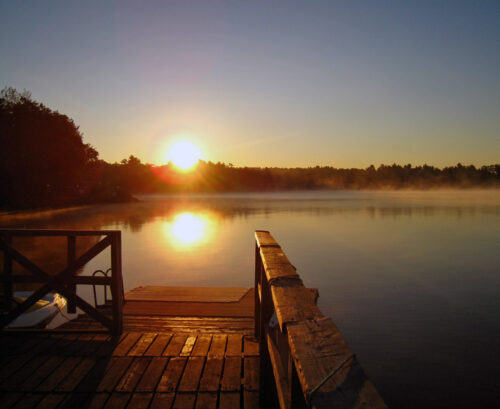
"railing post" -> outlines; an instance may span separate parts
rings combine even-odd
[[[111,287],[112,299],[113,327],[113,334],[118,335],[122,332],[123,320],[123,302],[124,294],[122,277],[121,248],[121,232],[117,231],[112,234],[111,255],[111,263],[112,283]]]
[[[255,334],[255,335],[259,340],[261,336],[260,329],[260,319],[261,303],[259,291],[259,288],[261,288],[261,279],[262,262],[260,256],[259,246],[256,241],[255,246],[255,285],[254,308]]]
[[[3,270],[4,284],[4,299],[6,310],[10,312],[12,309],[13,303],[12,272],[12,260],[9,254],[4,251]],[[12,237],[9,235],[5,235],[4,240],[7,245],[12,246]]]
[[[268,325],[273,313],[273,307],[269,285],[263,268],[260,268],[261,297],[259,338],[260,344],[260,406],[266,408],[270,408],[279,406],[277,393],[272,365],[267,343]]]
[[[67,265],[70,266],[72,262],[74,262],[76,258],[76,236],[68,235],[67,238]],[[74,302],[68,299],[67,310],[68,313],[72,314],[76,313],[76,306]],[[68,287],[69,291],[76,294],[76,284],[69,284]],[[75,278],[76,272],[72,276],[73,280]]]
[[[302,387],[300,383],[294,361],[291,355],[289,355],[288,372],[288,380],[290,387],[290,409],[303,409],[307,408],[307,404],[302,391]]]

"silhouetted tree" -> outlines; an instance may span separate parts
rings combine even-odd
[[[81,134],[73,120],[64,115],[50,109],[41,103],[34,101],[26,91],[21,93],[12,88],[5,88],[0,93],[0,204],[15,207],[35,207],[51,205],[62,205],[71,203],[78,194],[78,183],[84,180],[86,167],[97,160],[98,153],[91,145],[83,143]]]

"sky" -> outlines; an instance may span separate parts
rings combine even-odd
[[[244,166],[304,167],[308,166],[363,167],[385,163],[446,166],[458,163],[478,165],[500,163],[500,2],[494,1],[261,1],[14,1],[0,0],[0,89],[9,86],[30,91],[34,99],[74,119],[86,141],[96,147],[102,159],[113,162],[133,155],[148,163],[165,163],[166,151],[174,141],[187,139],[198,145],[205,160]]]

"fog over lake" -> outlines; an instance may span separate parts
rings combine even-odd
[[[493,400],[494,392],[500,383],[500,273],[500,193],[496,191],[433,191],[323,192],[174,196],[142,196],[139,203],[91,206],[49,211],[0,213],[0,226],[28,228],[122,229],[123,272],[126,291],[140,285],[203,286],[252,286],[254,282],[254,229],[270,230],[297,269],[307,287],[319,288],[319,305],[323,313],[332,318],[389,406],[394,408],[441,407],[474,407]],[[46,239],[31,245],[25,243],[26,252],[36,253],[40,263],[52,263],[46,258],[57,259],[58,249]],[[109,267],[109,255],[103,254],[84,267],[88,272]],[[60,255],[66,254],[62,244]]]

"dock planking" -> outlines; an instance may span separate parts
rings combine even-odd
[[[3,332],[0,336],[1,349],[0,362],[0,408],[63,408],[101,409],[108,408],[136,409],[159,408],[258,408],[258,400],[250,395],[258,384],[258,374],[251,371],[259,365],[249,363],[248,359],[258,360],[258,341],[253,337],[254,317],[233,316],[217,306],[221,316],[215,316],[213,308],[208,317],[201,310],[192,316],[156,315],[152,313],[148,315],[123,314],[124,331],[120,337],[113,339],[107,334],[99,332],[82,332],[82,330],[101,331],[103,327],[84,315],[62,326],[63,332],[22,333],[18,332]],[[233,288],[222,293],[218,299],[213,287],[207,298],[217,301],[201,302],[201,291],[197,287],[192,299],[197,301],[173,301],[174,305],[202,304],[204,309],[213,303],[236,307],[240,301],[251,302],[247,309],[253,311],[253,290]],[[150,298],[156,293],[162,297],[161,304],[165,305],[165,294],[172,294],[172,289],[164,292],[156,287],[146,295]],[[189,295],[184,288],[181,298],[189,299]],[[188,312],[202,307],[190,305]],[[133,301],[143,303],[155,303],[155,301]]]

